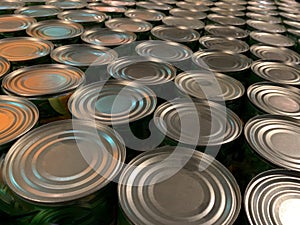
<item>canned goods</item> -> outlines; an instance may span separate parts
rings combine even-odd
[[[230,11],[245,11],[246,9],[247,8],[243,5],[228,3],[221,1],[217,1],[219,2],[215,2],[214,5],[220,8],[229,10]]]
[[[213,6],[214,4],[214,2],[209,0],[187,0],[185,1],[196,5]]]
[[[0,131],[0,148],[1,152],[6,152],[13,143],[15,141],[30,130],[35,126],[38,120],[39,116],[39,112],[35,105],[25,99],[12,96],[0,95],[0,116],[1,120]]]
[[[136,1],[136,7],[138,8],[142,8],[154,10],[162,11],[167,13],[169,10],[173,8],[171,5],[159,2],[155,3],[155,2],[142,1],[138,1],[137,3]]]
[[[174,8],[169,11],[169,12],[172,16],[179,17],[190,17],[196,19],[202,20],[206,19],[207,15],[206,13],[199,11],[195,9],[184,9],[178,8]]]
[[[79,0],[47,0],[46,3],[46,5],[50,5],[55,6],[59,8],[64,10],[69,9],[67,10],[74,9],[79,9],[83,8],[88,5],[87,4],[85,1]]]
[[[87,8],[98,11],[104,13],[110,17],[113,18],[119,17],[123,17],[124,13],[126,12],[127,8],[123,6],[113,6],[102,3],[94,2],[96,3],[89,3],[87,7]]]
[[[0,14],[12,14],[14,10],[15,10],[24,6],[25,4],[24,2],[17,0],[2,0],[0,3]]]
[[[208,36],[204,36],[199,39],[200,47],[205,47],[203,48],[214,50],[231,51],[237,53],[244,53],[248,51],[249,50],[249,46],[246,42],[233,38],[221,37],[210,35],[206,35]]]
[[[294,29],[288,28],[287,31],[287,37],[288,37],[297,43],[297,42],[300,37],[300,31],[298,29]]]
[[[37,212],[29,216],[24,224],[45,224],[50,223],[66,224],[74,220],[77,224],[93,225],[101,223],[107,225],[113,223],[114,209],[116,205],[117,196],[111,182],[118,174],[122,168],[125,157],[125,148],[122,138],[114,131],[110,128],[101,124],[88,121],[70,120],[65,120],[51,123],[35,129],[25,135],[16,142],[7,154],[4,161],[3,170],[4,178],[7,185],[14,194],[34,206]]]
[[[288,6],[290,7],[284,6],[280,6],[277,8],[281,11],[288,13],[292,13],[299,14],[300,13],[300,9],[298,8],[293,8],[293,6]]]
[[[223,2],[224,2],[237,5],[246,5],[249,3],[246,1],[240,0],[242,1],[238,0],[223,0]]]
[[[215,23],[223,25],[241,26],[244,26],[246,23],[247,22],[243,19],[238,17],[232,16],[225,16],[217,14],[210,14],[206,17],[213,23]]]
[[[135,41],[137,37],[133,32],[118,30],[111,29],[105,28],[95,28],[87,30],[81,35],[81,39],[85,42],[90,44],[104,46],[108,46],[112,47],[131,43]]]
[[[0,56],[0,84],[1,84],[3,77],[9,72],[10,68],[10,62],[5,58]]]
[[[238,39],[244,39],[248,37],[250,31],[242,29],[238,27],[233,26],[215,25],[206,25],[204,29],[205,29],[206,33],[211,35],[218,36],[226,37],[230,37]]]
[[[15,14],[19,14],[28,16],[33,17],[38,21],[52,19],[56,19],[56,17],[62,10],[57,7],[48,5],[35,5],[37,6],[33,6],[23,7],[19,9],[14,12]]]
[[[174,5],[179,1],[175,0],[149,0],[152,2],[159,3],[163,3],[171,5]]]
[[[286,31],[286,30],[285,26],[278,24],[274,24],[267,22],[256,20],[247,20],[248,29],[251,30],[257,30],[272,33],[285,33]]]
[[[29,66],[15,71],[5,76],[2,82],[2,88],[4,92],[10,95],[22,97],[26,98],[33,102],[38,108],[40,112],[40,123],[46,123],[52,120],[55,120],[69,118],[70,116],[67,106],[67,102],[71,94],[80,86],[85,82],[85,77],[83,72],[75,67],[58,64],[42,64],[44,65]]]
[[[185,17],[187,18],[180,17],[168,16],[169,17],[164,17],[162,20],[163,24],[168,25],[166,26],[184,27],[191,29],[197,30],[199,31],[203,29],[205,25],[205,23],[200,20],[189,17]]]
[[[246,16],[250,19],[256,20],[263,21],[271,23],[281,23],[282,21],[283,20],[279,17],[277,17],[269,15],[262,14],[256,13],[248,12],[247,11]]]
[[[256,31],[252,31],[250,34],[250,42],[256,42],[274,46],[279,47],[293,47],[295,44],[295,42],[291,39],[281,34],[277,34],[264,32]]]
[[[23,0],[21,1],[25,3],[25,6],[41,5],[44,5],[46,2],[46,0]]]
[[[284,24],[286,28],[299,29],[300,29],[300,22],[293,21],[287,20],[283,20],[283,24]]]
[[[202,12],[206,12],[210,10],[211,9],[207,6],[203,4],[195,4],[190,2],[184,1],[180,1],[176,3],[176,6],[182,9],[186,9],[191,10],[191,9],[196,10]]]
[[[123,1],[117,0],[101,0],[101,2],[102,2],[109,5],[114,6],[119,6],[134,7],[136,3],[134,0],[127,0]]]
[[[299,18],[298,14],[287,13],[281,12],[279,13],[281,17],[285,20],[287,19],[290,20],[298,22],[300,22],[300,18]]]
[[[209,11],[211,11],[218,14],[226,16],[230,16],[243,17],[245,16],[245,12],[241,11],[231,11],[217,7],[213,7],[209,9],[211,10]]]
[[[127,10],[124,14],[126,16],[133,19],[138,19],[150,22],[151,23],[157,23],[162,20],[165,16],[165,14],[161,12],[155,10],[137,9],[129,9],[131,10]]]
[[[240,210],[241,204],[241,196],[239,188],[235,179],[229,171],[220,163],[208,155],[200,152],[195,152],[191,149],[178,147],[178,151],[173,147],[166,147],[144,153],[132,160],[122,173],[118,187],[118,192],[120,207],[120,216],[124,215],[123,221],[118,219],[118,225],[139,224],[184,224],[188,225],[195,224],[233,224]]]
[[[267,12],[275,12],[277,16],[277,11],[276,13],[277,7],[273,5],[260,5],[258,6],[247,6],[247,11],[249,11],[262,14],[266,14],[271,15]]]

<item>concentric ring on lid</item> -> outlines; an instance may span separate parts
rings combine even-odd
[[[143,1],[138,1],[137,3],[136,1],[136,6],[148,9],[159,10],[167,11],[173,8],[172,6],[164,3],[159,3]]]
[[[212,13],[208,15],[207,18],[208,19],[219,24],[225,25],[240,26],[247,24],[245,23],[247,22],[243,19],[238,17],[232,16],[225,16],[217,14],[212,14]]]
[[[29,16],[36,18],[42,17],[55,16],[61,12],[62,12],[62,9],[59,8],[54,6],[48,5],[36,5],[34,6],[22,7],[14,12],[15,14],[19,14]]]
[[[111,29],[118,29],[131,32],[136,32],[136,33],[149,31],[152,29],[152,25],[149,23],[145,21],[137,19],[123,18],[114,18],[116,19],[112,19],[105,22],[105,26]]]
[[[266,32],[275,33],[282,33],[286,32],[286,27],[280,24],[273,24],[268,22],[256,20],[247,20],[247,25],[254,28],[254,29]]]
[[[70,21],[56,20],[45,20],[47,21],[42,21],[34,24],[29,27],[28,27],[26,31],[29,36],[40,38],[44,40],[60,40],[74,38],[80,36],[83,32],[84,30],[82,25],[78,23],[68,22]]]
[[[279,47],[291,47],[295,45],[295,43],[293,40],[286,36],[279,34],[277,34],[269,33],[265,32],[254,31],[250,33],[250,37],[255,40],[261,43]]]
[[[189,17],[197,19],[204,20],[207,16],[207,14],[203,12],[193,9],[184,9],[178,8],[174,8],[169,11],[169,13],[172,15],[178,17]]]
[[[29,101],[25,99],[11,96],[0,95],[0,116],[1,120],[0,127],[0,146],[9,143],[14,140],[15,140],[33,128],[36,124],[38,120],[39,116],[39,112],[35,105]]]
[[[127,10],[124,14],[126,16],[133,19],[138,19],[148,21],[161,21],[165,16],[165,14],[161,12],[155,10],[139,9],[129,9],[131,10]]]
[[[257,13],[247,12],[246,15],[249,18],[255,20],[263,21],[271,23],[281,23],[282,21],[283,20],[279,17],[277,17],[269,15],[261,14]]]
[[[245,125],[244,129],[244,133],[247,141],[250,146],[261,156],[268,161],[278,166],[286,168],[293,170],[300,171],[300,156],[299,152],[300,140],[300,125],[299,120],[289,117],[285,116],[273,115],[267,114],[269,115],[262,115],[251,118]]]
[[[201,152],[186,148],[180,147],[176,151],[175,147],[166,147],[143,153],[132,160],[122,172],[118,186],[118,194],[121,207],[124,213],[133,224],[154,224],[159,225],[174,224],[172,225],[221,224],[228,225],[234,222],[240,210],[241,204],[241,194],[237,182],[231,173],[222,164],[215,160],[210,156]]]
[[[2,84],[3,90],[8,93],[19,96],[31,98],[44,97],[61,94],[67,93],[74,90],[80,86],[85,82],[85,77],[83,72],[75,67],[59,64],[45,64],[39,65],[25,67],[14,71],[3,78]]]
[[[0,3],[0,10],[12,10],[20,8],[24,6],[25,4],[24,2],[17,0],[2,0]]]
[[[57,17],[60,19],[68,21],[80,23],[89,22],[96,22],[100,23],[104,21],[107,17],[106,14],[95,10],[83,10],[77,9],[79,10],[69,10],[58,14]]]
[[[116,60],[118,56],[117,52],[111,49],[106,47],[93,45],[83,44],[73,44],[71,45],[66,45],[59,47],[55,49],[51,52],[51,58],[56,62],[65,64],[73,66],[94,66],[105,65],[111,63]]]
[[[44,125],[29,132],[16,142],[11,148],[6,156],[3,168],[5,181],[11,190],[20,197],[35,204],[65,204],[74,201],[92,194],[104,187],[112,180],[116,177],[122,168],[125,157],[125,147],[122,139],[117,133],[107,126],[89,121],[77,120],[63,120],[54,122]]]
[[[205,23],[200,20],[189,17],[183,18],[184,17],[167,16],[168,17],[164,17],[162,20],[163,23],[168,26],[183,27],[188,27],[186,28],[192,29],[199,30],[204,28],[205,27]]]
[[[175,62],[182,61],[188,59],[192,56],[193,52],[193,51],[184,45],[174,42],[168,41],[150,40],[141,43],[136,46],[135,51],[140,55],[144,57],[151,57],[165,61],[170,62]]]
[[[174,79],[176,75],[176,68],[171,64],[161,60],[149,57],[135,56],[127,56],[116,59],[113,63],[108,65],[107,70],[110,75],[116,79],[121,80],[135,81],[144,85],[157,85],[166,83]]]
[[[0,15],[0,32],[4,33],[9,32],[13,32],[25,30],[31,25],[37,22],[34,18],[28,16],[22,15],[8,14],[10,15]]]
[[[10,67],[10,62],[5,58],[0,56],[0,81],[4,75],[9,71]]]
[[[152,113],[156,106],[156,97],[154,92],[146,86],[143,86],[134,82],[114,80],[110,80],[106,82],[96,82],[85,86],[77,90],[69,99],[68,104],[69,109],[73,116],[79,119],[92,119],[98,121],[103,124],[109,125],[126,124],[140,119]]]
[[[78,0],[47,0],[46,3],[46,5],[50,5],[55,6],[62,9],[78,9],[83,8],[88,5],[87,4],[86,1]]]
[[[45,56],[49,55],[52,50],[53,50],[54,46],[50,41],[48,41],[36,38],[28,37],[17,37],[13,38],[5,38],[0,40],[0,56],[1,56],[12,62],[24,61],[29,60],[36,59]]]
[[[247,30],[244,30],[238,27],[233,26],[215,25],[206,25],[204,29],[205,29],[205,31],[212,35],[218,36],[229,37],[240,39],[248,37],[249,33],[251,33]]]
[[[176,6],[183,9],[190,9],[188,10],[192,9],[202,12],[206,12],[210,10],[211,9],[207,6],[202,4],[201,6],[201,4],[199,5],[191,3],[184,1],[180,1],[176,3]]]

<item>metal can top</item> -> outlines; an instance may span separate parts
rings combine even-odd
[[[242,29],[238,27],[233,26],[215,25],[206,25],[205,27],[205,31],[212,35],[218,36],[229,37],[240,39],[248,37],[250,31]]]
[[[21,0],[22,2],[29,3],[44,3],[48,0]]]
[[[105,22],[105,26],[111,29],[118,29],[126,31],[133,32],[137,33],[150,31],[152,28],[152,24],[148,22],[141,20],[137,19],[125,18],[114,18],[116,19],[111,19]]]
[[[218,14],[222,15],[229,16],[244,17],[245,16],[245,12],[241,11],[231,11],[217,7],[213,7],[209,9],[211,10],[209,11],[211,11]]]
[[[292,63],[288,63],[280,61],[260,60],[259,60],[252,63],[251,68],[254,73],[264,79],[270,81],[277,83],[283,84],[300,86],[300,66],[296,64]]]
[[[293,27],[297,29],[300,29],[300,22],[293,21],[287,20],[283,20],[283,22],[285,26],[289,26]]]
[[[158,3],[156,2],[163,3],[173,5],[174,5],[179,1],[175,0],[149,0],[152,2]]]
[[[231,51],[209,50],[204,50],[196,52],[195,52],[192,57],[193,62],[198,66],[201,68],[207,69],[214,72],[235,72],[242,71],[247,69],[251,67],[252,60],[244,55],[237,53],[231,52]]]
[[[249,183],[244,196],[244,205],[248,220],[252,224],[282,224],[289,225],[299,222],[299,215],[297,210],[300,206],[300,180],[299,173],[292,171],[281,169],[276,169],[263,172],[257,176]]]
[[[282,33],[286,32],[286,27],[280,24],[273,24],[268,22],[256,20],[247,20],[247,25],[257,30],[273,33]]]
[[[135,56],[126,56],[117,59],[112,63],[108,65],[107,70],[110,75],[116,79],[123,80],[134,81],[140,83],[144,85],[157,85],[166,83],[174,79],[176,75],[176,68],[171,64],[161,60],[149,57]]]
[[[229,3],[221,1],[217,2],[215,2],[214,5],[220,8],[227,9],[225,10],[238,11],[244,11],[246,10],[246,6],[242,5]]]
[[[288,6],[279,6],[278,8],[279,10],[284,12],[291,13],[299,14],[300,12],[300,8],[295,8],[292,6],[286,7]]]
[[[79,23],[92,22],[96,22],[100,23],[104,21],[107,17],[106,14],[95,10],[83,10],[77,9],[79,10],[70,10],[62,12],[57,15],[58,18],[63,20],[68,21]]]
[[[209,155],[201,152],[186,148],[170,146],[143,153],[131,161],[123,171],[120,177],[120,181],[118,187],[119,202],[123,211],[129,220],[134,224],[178,225],[215,224],[222,224],[227,225],[232,224],[236,219],[241,207],[241,194],[237,182],[231,173],[219,162]]]
[[[176,6],[183,9],[191,9],[196,10],[202,12],[206,12],[210,10],[211,9],[207,6],[202,4],[196,4],[184,1],[178,1],[180,2],[176,3]]]
[[[207,14],[203,12],[193,9],[184,9],[178,8],[174,8],[170,10],[169,13],[174,16],[181,17],[189,17],[202,20],[206,18],[207,16]]]
[[[54,95],[58,95],[66,93],[73,91],[80,86],[85,82],[85,77],[83,72],[75,67],[58,64],[46,64],[42,65],[38,65],[26,67],[16,70],[5,76],[2,82],[2,87],[4,91],[10,94],[18,96],[26,97],[32,99],[43,97],[50,97]]]
[[[283,115],[292,117],[300,120],[300,90],[297,88],[288,85],[278,84],[271,82],[258,82],[248,87],[247,92],[248,99],[257,107],[263,111],[270,114],[279,115]]]
[[[73,66],[77,66],[81,67],[105,65],[110,63],[117,59],[118,55],[116,51],[106,47],[86,44],[73,44],[69,45],[65,45],[54,49],[51,53],[51,58],[56,62],[65,64]]]
[[[173,8],[171,5],[159,2],[152,2],[142,1],[138,1],[137,3],[136,1],[136,6],[148,9],[159,10],[167,11]]]
[[[271,6],[269,5],[273,6],[276,5],[274,1],[270,0],[272,1],[264,0],[250,0],[252,1],[248,1],[248,5],[261,6],[259,5],[266,6]]]
[[[271,15],[255,13],[251,12],[247,12],[246,15],[249,18],[255,20],[263,21],[271,23],[281,23],[282,21],[283,20],[279,17],[271,16]]]
[[[52,43],[48,41],[36,38],[28,37],[16,37],[14,38],[5,38],[0,40],[0,56],[4,57],[9,60],[9,61],[14,62],[26,61],[39,58],[48,55],[52,51],[54,47]]]
[[[288,37],[281,34],[267,33],[268,32],[252,31],[254,32],[250,32],[250,37],[255,40],[261,43],[274,46],[281,47],[291,47],[295,45],[295,42],[291,39]]]
[[[122,6],[113,6],[102,3],[96,2],[94,3],[89,3],[87,7],[87,8],[95,10],[106,13],[124,13],[127,9],[126,7]]]
[[[214,2],[210,0],[184,0],[187,2],[197,5],[212,6],[214,5]]]
[[[22,15],[8,14],[10,15],[0,15],[0,31],[1,33],[14,32],[18,31],[25,30],[31,25],[37,22],[34,18],[28,16]]]
[[[185,93],[189,95],[198,99],[204,100],[221,101],[231,101],[239,98],[243,96],[245,92],[245,88],[240,82],[233,78],[229,76],[219,73],[213,73],[208,71],[196,70],[188,71],[178,74],[175,79],[175,83],[178,88]]]
[[[184,27],[197,30],[202,29],[204,28],[205,24],[205,23],[200,20],[189,17],[183,18],[185,17],[166,16],[168,17],[164,17],[162,20],[163,23],[168,26],[175,26]]]
[[[89,121],[77,120],[63,120],[54,122],[44,125],[29,132],[20,139],[14,144],[6,155],[3,167],[3,172],[6,183],[12,191],[22,198],[29,201],[34,204],[52,204],[59,205],[74,201],[92,194],[104,187],[115,178],[122,168],[125,157],[125,149],[123,141],[117,133],[107,126]]]
[[[255,44],[257,45],[252,45],[250,48],[251,53],[257,57],[262,59],[269,60],[277,60],[290,63],[294,63],[299,64],[300,62],[300,55],[296,52],[290,49],[282,47],[269,46],[261,44]]]
[[[206,48],[209,49],[221,50],[226,51],[230,51],[234,52],[239,53],[247,52],[249,49],[249,45],[245,42],[234,38],[222,37],[215,36],[211,35],[206,35],[208,36],[202,36],[199,40],[200,44]]]
[[[290,117],[275,115],[268,115],[262,115],[251,118],[245,125],[244,129],[244,133],[247,141],[252,148],[261,156],[269,162],[282,167],[298,171],[300,171],[300,156],[299,152],[300,140],[300,125],[299,120]]]
[[[25,4],[26,3],[19,0],[2,0],[0,3],[0,10],[11,10],[20,8],[24,6]]]
[[[154,27],[151,31],[151,34],[159,39],[167,41],[172,41],[182,43],[186,43],[196,41],[200,38],[200,34],[196,31],[195,30],[183,27],[177,27],[161,25],[162,26],[158,26]]]
[[[241,0],[223,0],[223,2],[234,4],[241,5],[247,5],[248,4],[247,1]]]
[[[73,116],[79,119],[86,119],[95,120],[103,124],[110,125],[114,125],[127,124],[137,120],[141,119],[150,114],[155,110],[156,104],[156,95],[152,90],[147,87],[134,82],[115,80],[110,80],[106,82],[97,82],[84,86],[76,91],[70,98],[68,104],[69,109]]]
[[[19,14],[28,16],[37,18],[42,17],[44,17],[55,16],[61,12],[63,10],[55,6],[47,5],[36,5],[34,6],[22,7],[14,12],[15,14]]]
[[[283,19],[288,19],[294,21],[300,22],[300,19],[298,14],[289,13],[281,12],[279,13],[282,18],[283,16]]]
[[[246,24],[246,22],[245,20],[238,17],[232,16],[225,16],[217,14],[210,14],[206,17],[210,20],[219,24],[226,25],[241,26]]]
[[[174,99],[176,100],[169,101],[162,104],[157,108],[154,114],[154,123],[159,130],[168,137],[181,143],[193,146],[219,146],[234,141],[241,135],[243,123],[240,119],[234,112],[222,105],[211,101],[206,101],[192,102],[185,99]]]
[[[300,30],[298,29],[294,29],[288,28],[290,29],[287,29],[288,34],[292,35],[296,37],[298,40],[300,37]]]
[[[40,38],[44,40],[59,40],[68,39],[80,36],[83,33],[84,29],[82,25],[81,24],[67,21],[59,20],[45,20],[47,21],[42,21],[34,24],[29,27],[28,27],[26,31],[29,36]]]
[[[0,56],[0,81],[4,75],[9,71],[10,67],[10,62],[5,58]]]
[[[188,59],[192,56],[193,52],[193,51],[186,46],[178,43],[176,42],[166,41],[154,40],[150,40],[141,43],[137,45],[135,49],[138,54],[145,57],[151,57],[165,61],[170,62],[175,62],[182,61]]]
[[[161,21],[165,16],[165,14],[156,10],[138,9],[130,9],[125,12],[124,15],[130,18],[143,20],[148,21]]]
[[[258,6],[247,6],[247,11],[250,11],[260,13],[260,12],[264,14],[266,10],[267,11],[275,11],[277,10],[277,6],[271,5],[260,5]]]
[[[6,144],[10,143],[11,141],[15,140],[33,128],[37,122],[39,117],[39,112],[35,105],[29,101],[25,99],[11,96],[0,95],[0,116],[1,120],[0,129],[0,146]]]
[[[135,0],[121,0],[123,1],[119,0],[101,0],[101,2],[112,6],[126,6],[130,7],[135,6],[136,2]]]
[[[81,39],[85,42],[91,44],[97,45],[108,46],[116,46],[124,44],[128,44],[133,42],[135,41],[137,37],[134,33],[126,31],[118,30],[113,30],[106,28],[94,28],[92,29],[87,30],[82,34]]]
[[[78,0],[47,0],[46,3],[46,5],[50,5],[55,6],[62,9],[78,9],[83,8],[88,5],[87,4],[86,1]]]

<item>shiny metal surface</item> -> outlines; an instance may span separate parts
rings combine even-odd
[[[36,18],[47,17],[51,16],[55,16],[63,11],[59,8],[55,6],[47,5],[34,5],[36,6],[31,6],[19,8],[20,9],[15,10],[14,14],[19,14],[28,16]]]
[[[31,25],[37,22],[34,18],[28,16],[22,15],[9,14],[7,15],[0,15],[0,31],[1,33],[14,32],[25,30]]]
[[[161,12],[156,10],[138,9],[129,9],[123,14],[126,16],[133,19],[138,19],[147,21],[151,22],[156,21],[161,21],[165,16],[165,14]]]
[[[233,26],[215,25],[206,25],[204,29],[205,29],[205,31],[211,35],[219,36],[236,38],[238,39],[242,39],[248,37],[250,31],[242,29],[238,27]]]
[[[63,20],[68,21],[79,23],[93,22],[100,23],[105,21],[107,17],[106,14],[98,11],[92,10],[83,10],[80,9],[76,10],[69,10],[62,12],[57,15],[58,18]]]
[[[151,30],[153,26],[148,22],[141,20],[137,19],[123,18],[114,18],[116,19],[111,19],[105,22],[105,26],[111,29],[118,29],[126,31],[138,33],[142,32],[146,32]]]
[[[259,42],[265,44],[278,47],[291,47],[295,45],[295,42],[291,39],[288,37],[281,34],[275,34],[264,32],[254,31],[250,33],[250,37],[254,40]]]

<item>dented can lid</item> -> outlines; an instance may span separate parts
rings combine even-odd
[[[24,6],[25,4],[25,2],[18,0],[2,0],[0,3],[0,10],[12,10],[20,8]]]
[[[25,135],[14,144],[6,155],[3,167],[4,178],[9,188],[18,196],[36,205],[47,204],[59,205],[72,202],[92,194],[103,188],[116,177],[122,168],[125,157],[125,148],[122,138],[114,131],[108,127],[95,122],[79,120],[63,120],[47,124],[33,130]]]
[[[58,18],[63,20],[68,21],[79,23],[91,22],[95,22],[99,23],[104,22],[104,21],[107,17],[106,14],[95,10],[83,10],[79,9],[77,10],[69,10],[62,12],[57,15]]]
[[[295,45],[295,42],[291,39],[288,37],[281,34],[276,34],[264,32],[256,31],[254,31],[250,33],[250,37],[255,40],[261,43],[274,46],[281,47],[291,47]]]
[[[194,9],[186,9],[178,8],[174,8],[169,11],[169,13],[172,15],[178,17],[189,17],[201,20],[204,20],[207,16],[208,15],[204,12],[199,11]]]
[[[148,22],[141,20],[137,19],[125,18],[113,18],[115,19],[111,19],[105,22],[105,26],[111,29],[118,29],[126,31],[133,32],[137,33],[150,31],[152,28],[152,24]]]
[[[1,33],[14,32],[25,30],[31,25],[37,22],[34,18],[24,15],[8,14],[6,15],[0,15],[0,31]]]
[[[165,14],[161,12],[156,10],[138,9],[130,9],[125,12],[124,15],[130,18],[143,20],[152,22],[155,21],[161,21],[165,16]]]
[[[230,37],[240,39],[247,38],[250,32],[247,30],[242,29],[238,27],[233,26],[215,25],[206,25],[205,27],[205,31],[212,35],[219,36]]]
[[[246,21],[243,19],[238,17],[232,16],[226,16],[212,13],[208,15],[207,18],[208,19],[219,24],[224,25],[241,26],[246,24]]]
[[[19,14],[28,16],[36,18],[45,17],[55,16],[61,12],[63,10],[55,6],[47,5],[36,5],[34,6],[22,7],[14,12],[15,14]]]
[[[0,80],[2,79],[4,75],[6,75],[9,70],[10,70],[10,62],[5,58],[0,56]]]
[[[286,32],[286,27],[280,24],[273,24],[268,22],[256,20],[247,20],[247,25],[257,30],[264,31],[264,32],[277,33],[282,33]]]
[[[87,4],[86,1],[78,0],[47,0],[46,3],[46,5],[50,5],[55,6],[62,9],[66,10],[67,9],[78,9],[83,8],[88,5]]]

